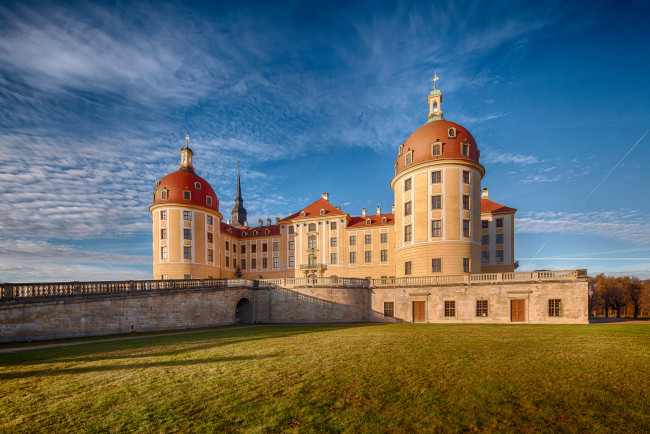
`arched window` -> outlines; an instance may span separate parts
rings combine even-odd
[[[320,215],[323,216],[326,214],[326,211],[323,209],[320,210]]]
[[[369,217],[366,221],[367,226],[368,225],[372,225],[370,224],[372,223],[370,218]]]
[[[301,211],[300,215],[301,217],[305,217],[306,215],[307,214],[303,211]]]
[[[387,219],[386,217],[382,217],[382,223],[385,223],[383,224],[387,223]]]

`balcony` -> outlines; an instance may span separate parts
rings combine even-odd
[[[301,264],[300,267],[301,270],[309,270],[316,269],[323,270],[327,269],[327,264],[317,263],[313,263],[315,264]]]

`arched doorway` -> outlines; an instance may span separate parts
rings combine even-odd
[[[238,301],[236,308],[235,317],[235,322],[239,324],[249,324],[253,323],[253,305],[247,298],[243,298]]]

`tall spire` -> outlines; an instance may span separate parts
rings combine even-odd
[[[437,88],[437,82],[439,78],[434,70],[434,74],[433,83],[434,83],[433,90],[429,94],[427,99],[430,110],[427,119],[427,123],[443,119],[443,113],[441,109],[442,96],[442,92]]]
[[[240,174],[240,170],[239,166],[240,162],[238,159],[237,164],[238,164],[237,173],[237,185],[235,201],[235,205],[232,210],[232,225],[236,227],[244,226],[247,221],[247,214],[246,210],[243,205],[243,199],[241,193]]]
[[[180,150],[181,156],[180,170],[194,172],[194,168],[192,160],[193,155],[193,151],[189,147],[189,136],[186,130],[186,137],[185,135],[186,141],[185,146]]]

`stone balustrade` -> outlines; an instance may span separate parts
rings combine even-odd
[[[259,288],[271,288],[278,287],[285,288],[308,287],[312,286],[326,287],[328,286],[346,288],[368,288],[370,284],[370,280],[366,279],[356,278],[317,277],[316,277],[314,278],[294,278],[272,279],[264,279],[259,281]]]
[[[514,282],[518,283],[523,282],[555,281],[560,280],[573,280],[587,277],[587,271],[584,269],[576,270],[537,271],[527,272],[493,273],[458,275],[424,276],[416,277],[372,279],[372,286],[378,287],[389,286],[426,286],[456,284],[464,284],[501,283]]]

